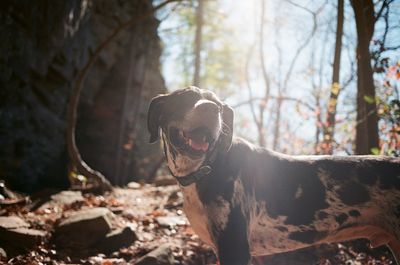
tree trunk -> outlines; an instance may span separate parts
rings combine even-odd
[[[195,65],[193,83],[194,86],[200,87],[200,79],[201,61],[202,31],[204,10],[203,12],[204,6],[204,0],[198,0],[198,4],[196,10],[196,26],[195,41],[194,45]]]
[[[108,191],[112,189],[112,187],[108,180],[99,172],[93,169],[88,165],[85,162],[82,158],[78,149],[76,145],[75,133],[76,127],[77,109],[82,88],[82,84],[85,77],[87,71],[91,65],[90,60],[85,67],[80,73],[74,86],[68,107],[67,120],[66,143],[71,165],[70,166],[68,174],[72,176],[71,174],[79,172],[85,176],[90,180],[94,181],[98,188],[101,192]],[[71,176],[71,184],[74,182]]]
[[[264,99],[260,102],[259,109],[259,129],[258,127],[259,135],[259,143],[261,147],[266,147],[266,142],[264,134],[264,114],[268,104],[270,96],[270,80],[267,72],[266,67],[264,56],[264,42],[265,20],[265,0],[262,0],[261,2],[260,25],[259,48],[261,64],[261,68],[265,89],[264,95]]]
[[[379,147],[378,120],[376,109],[375,94],[375,89],[373,79],[373,73],[371,65],[371,58],[369,48],[369,44],[373,35],[375,22],[374,11],[374,5],[372,0],[352,0],[351,2],[355,15],[358,42],[357,47],[357,72],[358,76],[357,85],[357,112],[356,137],[355,154],[370,154],[372,149]]]
[[[332,154],[333,152],[334,133],[335,125],[335,120],[337,104],[337,100],[341,89],[340,84],[340,63],[342,40],[343,31],[344,9],[344,0],[338,0],[337,15],[337,21],[336,40],[333,67],[332,83],[331,88],[330,95],[328,103],[327,115],[325,125],[323,126],[324,130],[324,135],[322,149],[323,154]]]

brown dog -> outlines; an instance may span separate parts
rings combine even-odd
[[[149,142],[155,142],[161,133],[168,165],[171,172],[178,181],[184,195],[184,210],[193,228],[200,238],[213,247],[218,255],[221,265],[248,264],[252,256],[266,255],[290,251],[317,244],[344,241],[359,238],[369,238],[373,247],[387,243],[399,262],[400,255],[400,160],[396,158],[369,156],[350,156],[346,157],[324,156],[289,156],[255,146],[241,139],[232,137],[233,125],[233,110],[221,101],[211,92],[192,87],[188,87],[168,94],[155,97],[150,104],[148,116],[148,128],[151,136]]]

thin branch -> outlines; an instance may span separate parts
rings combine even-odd
[[[259,118],[258,122],[259,122],[258,126],[259,132],[259,143],[261,146],[265,146],[265,139],[263,133],[264,113],[267,106],[270,94],[270,81],[266,68],[264,56],[264,38],[265,16],[265,1],[267,0],[262,0],[261,3],[261,13],[260,22],[259,45],[259,49],[261,66],[261,70],[263,78],[265,89],[264,99],[262,103],[260,104],[259,105]]]
[[[376,22],[381,16],[383,12],[394,0],[387,0],[389,1],[384,0],[380,9],[376,14],[375,17],[374,22]]]
[[[389,31],[389,7],[388,5],[385,9],[384,19],[385,27],[382,37],[382,39],[379,43],[380,48],[376,51],[371,53],[371,56],[374,60],[374,68],[372,69],[377,69],[378,66],[380,62],[379,58],[381,55],[384,50],[385,52],[385,46],[387,35]],[[380,13],[382,13],[384,4],[382,4],[382,9],[381,7]],[[378,16],[382,16],[381,14]]]
[[[310,9],[304,6],[297,4],[299,3],[294,2],[291,0],[287,0],[287,2],[294,6],[299,8],[311,14],[315,14],[313,13],[315,12]]]
[[[289,67],[289,69],[285,76],[283,87],[285,89],[290,78],[296,62],[299,56],[303,50],[308,44],[312,38],[314,36],[318,26],[317,21],[317,16],[320,11],[321,13],[322,7],[320,8],[315,12],[303,6],[297,4],[290,0],[285,0],[289,3],[306,11],[312,15],[313,19],[313,27],[309,35],[303,43],[297,49]]]
[[[270,79],[267,72],[265,63],[264,54],[264,34],[265,6],[265,0],[262,0],[261,12],[260,37],[260,45],[259,43],[260,54],[261,66],[262,74],[265,86],[265,96],[264,94],[265,102],[265,107],[267,104],[270,92]]]
[[[400,45],[396,46],[388,47],[385,47],[386,52],[388,50],[395,50],[400,49]]]
[[[170,15],[174,13],[177,9],[185,4],[184,2],[177,2],[163,17],[158,20],[161,21],[161,22],[167,19]]]
[[[201,77],[200,79],[201,65],[201,61],[202,39],[202,33],[204,21],[204,0],[197,0],[197,5],[195,13],[195,26],[196,24],[194,43],[194,66],[193,85],[199,87],[200,87]]]
[[[270,95],[270,99],[276,100],[287,101],[292,101],[297,103],[305,107],[311,111],[315,111],[315,107],[314,107],[308,103],[297,98],[285,96],[278,96]],[[249,104],[251,105],[254,101],[259,101],[264,100],[264,97],[252,97],[247,100],[240,102],[232,106],[234,108],[242,107],[243,106]]]
[[[249,78],[249,66],[251,58],[255,44],[253,44],[250,48],[246,59],[245,70],[245,79],[248,90],[249,95],[249,99],[251,103],[250,105],[250,109],[253,117],[254,122],[255,122],[258,128],[260,125],[259,121],[258,121],[254,106],[252,103],[251,99],[253,98],[252,89]]]

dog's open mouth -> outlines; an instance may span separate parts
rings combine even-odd
[[[214,140],[213,140],[209,129],[205,127],[199,127],[192,130],[186,132],[175,127],[169,128],[169,135],[171,143],[181,152],[183,152],[192,156],[201,156],[205,154],[209,149]]]

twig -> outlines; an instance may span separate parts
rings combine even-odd
[[[311,105],[297,98],[290,97],[286,96],[278,96],[270,95],[270,99],[285,101],[293,101],[307,108],[311,111],[315,111],[315,108]],[[252,102],[265,99],[263,98],[265,97],[253,97],[245,101],[240,102],[232,106],[234,108],[242,107],[243,106],[249,104],[251,105]]]

